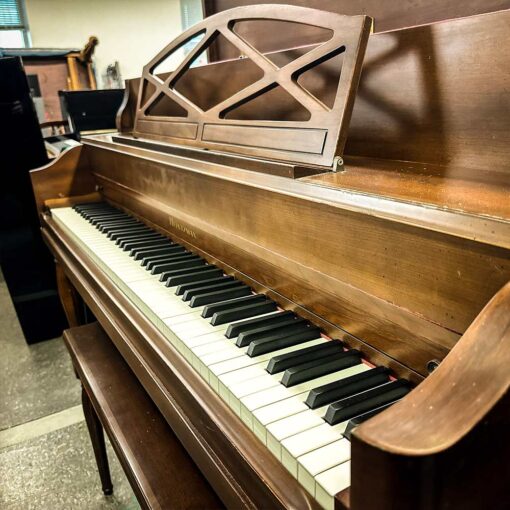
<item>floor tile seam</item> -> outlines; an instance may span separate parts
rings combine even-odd
[[[0,454],[6,449],[32,440],[62,429],[83,422],[84,418],[81,405],[76,405],[23,423],[1,430],[0,431]],[[39,430],[34,430],[41,426],[41,420],[44,426]],[[58,423],[59,419],[63,419],[63,423]],[[15,438],[21,432],[21,438]],[[76,416],[72,415],[76,412]]]

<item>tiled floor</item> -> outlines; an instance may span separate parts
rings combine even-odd
[[[109,457],[115,495],[106,497],[102,495],[92,450],[80,406],[80,386],[74,374],[69,357],[61,338],[29,346],[25,342],[3,279],[0,272],[0,508],[8,510],[41,509],[61,510],[88,509],[138,509],[138,505],[119,463],[109,445]]]

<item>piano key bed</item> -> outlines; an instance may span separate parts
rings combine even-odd
[[[292,312],[280,309],[277,304],[193,253],[125,213],[104,202],[52,209],[52,217],[96,260],[99,265],[165,335],[207,382],[304,487],[325,508],[334,508],[334,496],[350,485],[350,434],[355,427],[404,397],[412,389],[407,381],[394,379],[386,367],[374,367],[363,359],[359,351],[346,347],[341,341],[328,338],[316,327]]]

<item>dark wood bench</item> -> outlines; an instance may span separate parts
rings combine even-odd
[[[64,339],[72,358],[75,369],[82,383],[82,398],[83,408],[97,463],[104,494],[111,494],[113,490],[105,446],[103,429],[106,431],[142,509],[214,509],[225,507],[196,466],[113,344],[98,323],[68,329],[64,333]]]

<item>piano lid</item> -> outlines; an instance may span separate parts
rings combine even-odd
[[[209,17],[183,33],[167,46],[144,67],[138,97],[133,135],[137,137],[273,160],[332,167],[336,157],[342,154],[372,19],[365,16],[344,16],[314,9],[284,5],[255,5],[236,8]],[[282,30],[293,30],[293,38],[304,25],[322,31],[322,43],[287,53],[287,61],[282,61],[264,54],[237,33],[236,28],[247,21],[281,23]],[[240,56],[239,72],[229,73],[222,63],[216,63],[214,76],[189,82],[190,68],[219,38],[237,48]],[[193,44],[194,46],[171,73],[156,75],[158,66],[173,61]],[[324,88],[324,76],[313,75],[313,70],[327,64],[328,97],[319,94]],[[210,88],[222,89],[220,93],[208,94]]]

